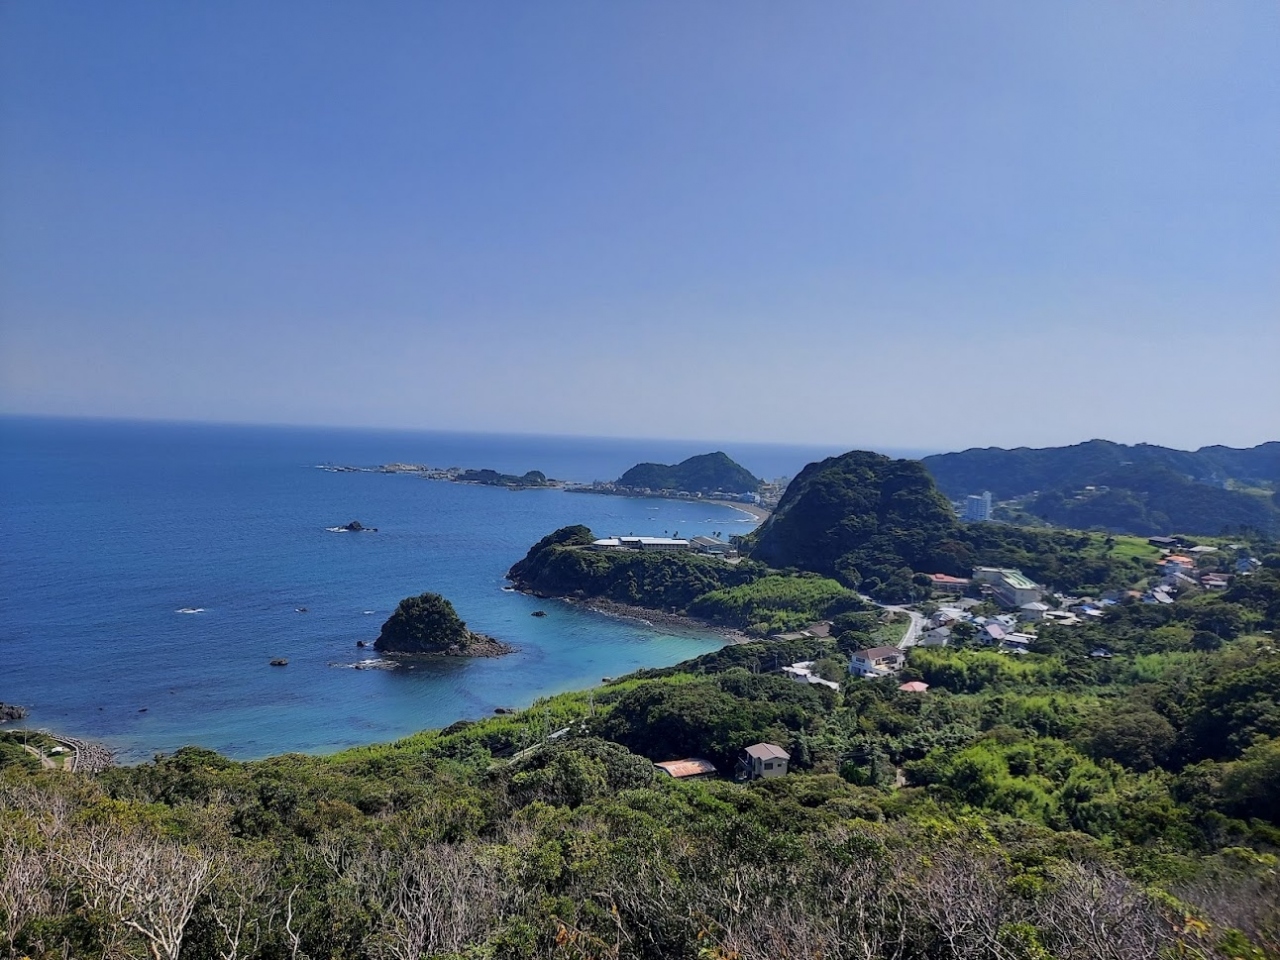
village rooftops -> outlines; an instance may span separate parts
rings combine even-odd
[[[714,775],[717,771],[715,766],[707,760],[699,758],[684,759],[660,762],[653,764],[660,770],[677,779]]]
[[[790,760],[790,755],[784,749],[777,745],[766,743],[758,743],[745,748],[744,753],[753,759],[766,760]]]

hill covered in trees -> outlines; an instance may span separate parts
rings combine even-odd
[[[1031,514],[1059,525],[1150,535],[1178,532],[1211,535],[1248,528],[1273,536],[1280,526],[1280,441],[1243,449],[1213,446],[1189,452],[1145,444],[1129,446],[1095,439],[1077,445],[1053,448],[986,448],[926,457],[923,462],[945,494],[956,499],[988,489],[1000,500],[1032,496],[1026,507]]]
[[[1092,592],[1131,585],[1147,572],[1140,560],[1117,549],[1106,539],[1072,531],[1039,530],[996,524],[961,524],[920,461],[894,460],[876,453],[855,451],[808,465],[791,483],[773,514],[749,539],[750,558],[776,568],[793,568],[831,577],[885,602],[907,601],[928,595],[928,572],[968,577],[975,565],[1018,567],[1038,581],[1069,590]]]
[[[763,482],[721,451],[691,457],[675,465],[641,463],[628,470],[615,482],[615,486],[660,491],[681,491],[706,494],[719,491],[738,494],[756,492]]]
[[[658,553],[638,551],[596,551],[585,548],[595,537],[586,526],[576,525],[555,531],[537,543],[506,575],[519,589],[536,595],[577,599],[601,599],[696,617],[713,624],[760,635],[801,626],[844,612],[863,609],[865,605],[849,588],[826,577],[771,573],[762,565],[749,560],[731,564],[720,558],[689,553]]]

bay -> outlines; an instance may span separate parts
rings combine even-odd
[[[612,479],[641,460],[672,462],[719,447],[760,476],[788,475],[838,448],[669,441],[44,419],[0,417],[0,700],[30,707],[29,726],[103,740],[127,763],[196,743],[242,759],[291,751],[326,752],[490,714],[497,707],[521,707],[552,693],[585,687],[641,667],[667,665],[713,649],[722,641],[709,632],[657,628],[503,590],[505,572],[538,538],[567,523],[585,523],[599,534],[745,534],[756,522],[739,510],[710,504],[573,494],[558,490],[513,491],[375,473],[327,472],[317,465],[408,462],[522,473],[533,468],[566,480]],[[372,654],[354,644],[372,640],[400,598],[429,590],[448,596],[471,628],[514,644],[519,652],[499,659],[457,660],[390,672],[340,668]],[[354,519],[379,532],[355,534],[327,530]],[[277,656],[289,659],[287,668],[268,666]]]

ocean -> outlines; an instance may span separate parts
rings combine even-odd
[[[243,760],[285,752],[328,752],[528,705],[540,696],[587,687],[639,668],[668,665],[714,649],[723,641],[708,632],[666,629],[504,591],[506,570],[540,537],[568,523],[586,523],[599,535],[734,535],[754,528],[751,516],[725,506],[538,490],[514,491],[377,473],[325,471],[319,465],[373,466],[394,462],[543,473],[573,482],[615,478],[637,461],[672,462],[719,447],[761,477],[788,475],[837,448],[555,437],[11,418],[0,419],[0,701],[28,706],[28,726],[105,742],[126,763],[195,743]],[[429,590],[449,597],[469,627],[518,647],[509,657],[429,663],[410,670],[357,670],[344,667],[374,654],[355,645],[372,639],[401,598]],[[355,519],[377,533],[336,533],[328,529]]]

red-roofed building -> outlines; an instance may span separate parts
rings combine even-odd
[[[950,594],[961,595],[968,589],[970,583],[968,579],[955,577],[940,573],[928,574],[933,591]]]

